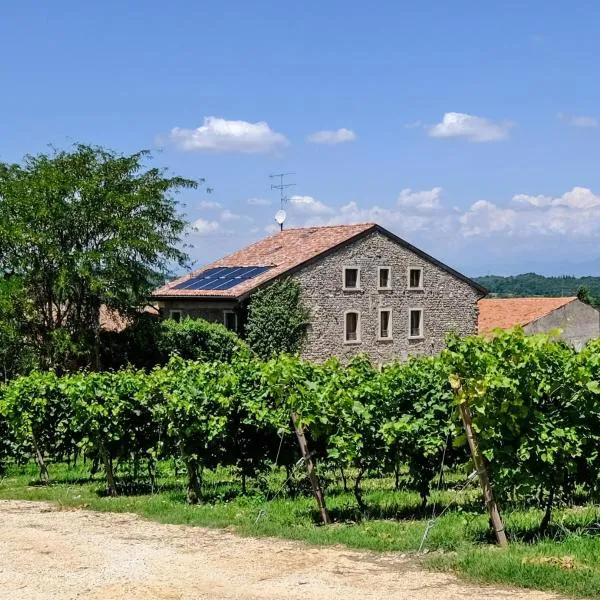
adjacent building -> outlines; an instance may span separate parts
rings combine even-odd
[[[478,325],[478,301],[487,293],[483,287],[378,225],[366,224],[287,229],[170,282],[156,291],[153,296],[165,318],[180,319],[187,316],[223,323],[229,328],[242,332],[246,318],[248,302],[255,291],[282,277],[293,277],[300,283],[303,302],[311,311],[311,323],[302,353],[307,359],[322,360],[334,355],[344,359],[365,351],[376,361],[381,363],[418,354],[435,354],[443,348],[446,335],[451,331],[461,335],[476,334]]]
[[[562,338],[579,350],[591,339],[600,337],[600,312],[591,306],[582,302],[576,297],[560,297],[556,298],[536,297],[528,298],[487,298],[479,301],[479,334],[488,335],[496,329],[509,329],[516,326],[521,326],[527,334],[546,333],[560,328]]]

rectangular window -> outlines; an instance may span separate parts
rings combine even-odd
[[[345,341],[348,343],[356,342],[360,342],[360,317],[358,312],[347,312],[345,315]]]
[[[180,322],[182,319],[182,311],[180,310],[171,310],[169,314],[170,318],[176,322]]]
[[[379,312],[379,340],[392,340],[392,316],[391,309],[381,309]]]
[[[409,314],[409,338],[423,338],[423,309],[410,309]]]
[[[360,283],[360,278],[359,269],[354,267],[345,267],[343,271],[343,285],[344,289],[348,290],[359,289]]]
[[[378,281],[378,289],[382,290],[391,289],[391,268],[387,267],[378,267],[379,274]]]
[[[408,285],[409,289],[418,290],[423,289],[423,276],[421,268],[410,268],[408,278]]]
[[[226,328],[232,331],[237,332],[237,315],[234,311],[228,310],[224,310],[224,324]]]

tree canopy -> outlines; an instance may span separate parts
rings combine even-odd
[[[78,144],[70,151],[56,150],[36,155],[27,155],[21,164],[0,164],[0,272],[7,278],[17,278],[36,313],[29,320],[38,343],[42,344],[45,366],[53,366],[58,361],[57,348],[62,361],[68,356],[87,355],[86,360],[93,362],[99,324],[99,311],[102,304],[123,314],[131,314],[145,303],[149,293],[169,272],[174,265],[184,266],[188,259],[180,244],[187,223],[179,211],[174,195],[180,189],[196,187],[195,181],[166,174],[163,170],[145,165],[151,154],[143,150],[130,155],[123,155],[100,147]]]

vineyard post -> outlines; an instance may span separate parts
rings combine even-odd
[[[315,462],[309,450],[305,435],[302,427],[298,423],[297,415],[293,412],[292,419],[294,428],[298,441],[300,449],[306,468],[313,492],[318,505],[322,520],[324,524],[331,524],[330,516],[325,503],[325,499],[316,470]]]
[[[452,379],[451,384],[454,393],[457,398],[459,408],[474,465],[479,478],[480,485],[482,489],[484,499],[499,546],[505,547],[509,545],[506,536],[503,522],[494,498],[483,456],[478,446],[476,435],[473,428],[471,413],[466,398],[460,398],[461,386],[459,381]]]

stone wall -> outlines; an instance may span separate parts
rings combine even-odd
[[[584,346],[587,341],[600,337],[600,313],[594,308],[578,300],[575,300],[523,327],[526,333],[547,333],[556,329],[562,329],[561,338],[579,350]]]
[[[293,274],[301,285],[303,301],[311,309],[311,325],[303,350],[303,357],[314,360],[323,360],[334,355],[344,360],[359,353],[367,352],[375,362],[383,364],[396,359],[405,360],[409,355],[436,354],[443,348],[446,334],[452,330],[461,335],[475,334],[477,330],[477,301],[482,294],[465,282],[415,254],[379,232],[374,232],[315,261]],[[344,338],[345,311],[355,310],[360,313],[360,343],[347,343]],[[409,339],[409,312],[411,308],[423,308],[423,339]],[[379,309],[392,309],[392,340],[378,340],[379,322]],[[360,267],[360,291],[343,291],[343,267]],[[408,271],[410,267],[423,269],[423,291],[408,290]],[[391,267],[392,289],[388,291],[378,291],[378,266]]]

